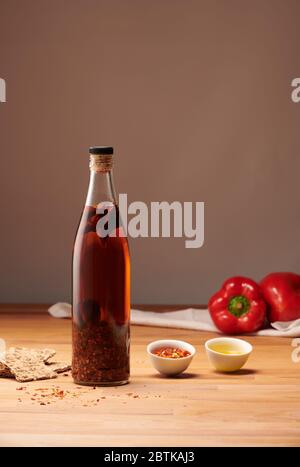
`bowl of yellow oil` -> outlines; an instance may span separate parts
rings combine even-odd
[[[206,353],[210,362],[215,369],[220,372],[232,372],[240,370],[246,363],[253,349],[252,345],[248,342],[242,339],[225,337],[221,337],[207,340],[205,344]]]

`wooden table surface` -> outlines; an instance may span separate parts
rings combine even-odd
[[[245,368],[236,374],[217,374],[209,365],[203,347],[205,340],[214,336],[210,333],[173,329],[132,326],[131,365],[131,384],[115,388],[79,388],[72,383],[71,376],[60,375],[57,379],[21,384],[9,379],[0,379],[0,446],[240,446],[300,446],[300,383],[299,379],[300,363],[293,363],[291,357],[292,349],[290,338],[247,337],[254,346],[254,351]],[[0,313],[0,337],[6,341],[7,346],[46,347],[55,347],[59,359],[70,360],[71,350],[70,321],[51,318],[38,307],[21,309],[17,306]],[[146,344],[154,339],[170,337],[190,341],[198,351],[187,373],[172,380],[159,376],[151,366],[145,352]],[[49,404],[41,405],[34,396],[38,389],[52,390],[56,386],[67,395],[64,399],[57,398]]]

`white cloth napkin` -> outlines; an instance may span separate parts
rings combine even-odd
[[[144,311],[136,309],[131,309],[131,323],[137,325],[154,326],[187,329],[215,332],[220,333],[214,324],[207,309],[200,309],[188,308],[180,310],[168,312],[164,312]],[[262,336],[300,337],[300,318],[294,321],[284,322],[277,322],[271,323],[271,328],[264,329],[252,334]],[[56,303],[48,309],[50,315],[56,318],[71,318],[71,305],[67,303]]]

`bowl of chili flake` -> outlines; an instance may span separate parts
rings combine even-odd
[[[197,350],[190,344],[186,342],[178,340],[157,340],[147,345],[147,352],[152,364],[157,371],[163,375],[168,376],[174,376],[179,374],[186,370],[191,362]]]

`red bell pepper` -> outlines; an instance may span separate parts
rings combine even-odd
[[[226,334],[238,334],[255,332],[264,326],[266,315],[266,304],[263,298],[261,290],[259,285],[251,279],[243,277],[234,277],[226,280],[221,289],[210,298],[208,307],[212,318],[217,328]]]
[[[268,306],[267,312],[269,321],[271,322],[280,321],[291,321],[300,318],[300,275],[288,272],[284,272],[280,273],[273,273],[266,276],[260,283],[265,300]]]

